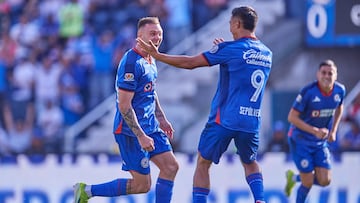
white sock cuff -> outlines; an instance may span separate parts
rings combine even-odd
[[[85,191],[88,196],[88,197],[92,197],[91,188],[91,186],[90,185],[86,185],[85,187]]]

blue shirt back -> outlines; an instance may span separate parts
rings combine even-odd
[[[215,46],[210,50],[203,53],[210,66],[220,64],[220,72],[217,90],[213,99],[208,122],[215,122],[228,129],[253,133],[258,133],[260,126],[261,103],[264,93],[265,86],[270,73],[272,62],[272,51],[260,41],[252,38],[242,38],[234,41],[221,43]]]
[[[132,100],[132,105],[135,111],[139,123],[141,127],[147,135],[160,131],[159,124],[155,116],[155,83],[157,76],[157,68],[153,59],[150,63],[138,53],[137,53],[135,49],[131,49],[125,53],[118,66],[115,84],[116,90],[121,89],[135,92],[134,96]],[[114,134],[125,134],[131,136],[135,136],[135,135],[123,119],[118,106],[119,99],[116,97],[116,111],[113,130]]]
[[[320,128],[326,128],[330,129],[332,126],[332,121],[335,111],[342,104],[346,93],[345,86],[337,82],[335,82],[333,89],[331,93],[327,94],[321,91],[316,80],[303,88],[297,96],[293,104],[292,108],[301,113],[299,118],[310,125]],[[299,129],[293,125],[290,125],[288,136],[295,140],[296,142],[315,146],[324,144],[326,140],[319,139],[313,135]]]

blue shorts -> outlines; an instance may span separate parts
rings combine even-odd
[[[154,141],[155,150],[148,152],[143,150],[140,145],[136,137],[128,136],[123,134],[115,135],[115,138],[120,150],[120,153],[123,160],[122,170],[127,171],[131,170],[146,175],[150,173],[149,160],[154,156],[168,151],[172,151],[172,148],[168,138],[163,132],[157,132],[149,135]]]
[[[210,160],[216,164],[218,164],[220,159],[222,155],[227,149],[232,139],[234,139],[234,141],[237,151],[236,153],[240,156],[242,162],[248,164],[256,160],[257,152],[259,144],[259,138],[257,133],[249,133],[240,131],[236,131],[227,129],[216,123],[207,123],[205,128],[202,132],[198,146],[198,150],[203,158]]]
[[[313,171],[315,167],[320,167],[322,168],[331,169],[330,152],[328,148],[328,147],[322,145],[320,146],[311,146],[303,144],[296,143],[290,136],[288,140],[290,148],[290,152],[292,156],[294,162],[296,166],[299,171],[304,173],[308,173]]]

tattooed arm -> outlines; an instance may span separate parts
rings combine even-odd
[[[158,97],[158,96],[155,91],[155,97],[156,105],[155,114],[157,119],[158,119],[160,126],[160,127],[171,140],[173,138],[173,134],[174,130],[171,124],[167,119],[165,116],[164,112],[161,107],[160,104]]]
[[[132,131],[136,136],[142,148],[147,151],[151,151],[154,150],[154,143],[153,139],[145,134],[145,133],[139,124],[138,120],[137,119],[136,114],[132,106],[131,102],[134,95],[134,92],[127,91],[119,89],[118,90],[117,92],[118,96],[119,102],[118,106],[121,114],[126,123],[130,128]]]

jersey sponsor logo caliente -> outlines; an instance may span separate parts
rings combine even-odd
[[[312,117],[332,117],[334,115],[335,111],[335,109],[324,109],[320,110],[313,110],[311,114]]]
[[[271,56],[269,55],[265,55],[259,51],[257,51],[253,49],[249,49],[249,50],[243,52],[243,58],[246,62],[248,64],[257,65],[270,68],[271,66]]]

